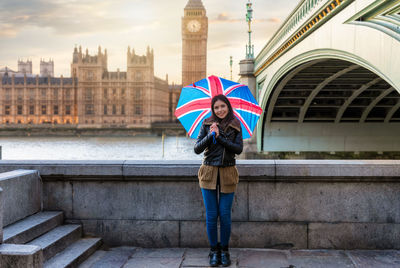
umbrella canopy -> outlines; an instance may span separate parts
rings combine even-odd
[[[243,133],[242,134],[244,139],[251,137],[260,116],[263,111],[255,99],[246,85],[241,84],[215,76],[211,76],[183,88],[178,103],[175,114],[186,130],[191,138],[197,138],[202,124],[203,120],[211,115],[211,101],[214,96],[222,94],[228,98],[232,106],[234,114],[241,123]]]

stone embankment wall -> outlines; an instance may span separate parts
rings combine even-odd
[[[399,234],[400,230],[400,161],[381,160],[377,161],[315,160],[240,160],[238,164],[240,180],[233,204],[231,247],[252,247],[309,249],[324,248],[347,249],[387,249],[400,248]],[[132,245],[146,247],[208,247],[205,223],[205,211],[197,179],[197,172],[201,163],[197,161],[0,161],[0,172],[18,169],[34,169],[39,171],[43,181],[43,205],[45,210],[64,210],[67,222],[81,222],[85,234],[101,236],[109,246]]]

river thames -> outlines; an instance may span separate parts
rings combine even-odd
[[[179,160],[188,159],[193,160],[198,159],[202,159],[202,155],[196,155],[193,150],[195,140],[185,137],[166,136],[164,143],[164,156],[162,138],[159,136],[139,137],[134,137],[0,137],[0,145],[2,148],[2,160],[152,160]]]

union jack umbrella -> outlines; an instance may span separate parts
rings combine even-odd
[[[246,85],[241,84],[215,76],[211,76],[183,88],[178,103],[175,114],[186,130],[191,138],[197,138],[202,124],[203,120],[211,115],[211,101],[214,96],[222,94],[228,98],[232,106],[234,114],[241,123],[242,135],[244,139],[251,137],[260,116],[263,111],[255,99]]]

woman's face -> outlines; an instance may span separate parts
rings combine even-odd
[[[220,100],[217,100],[214,104],[214,112],[218,118],[223,119],[226,117],[229,111],[227,104]]]

